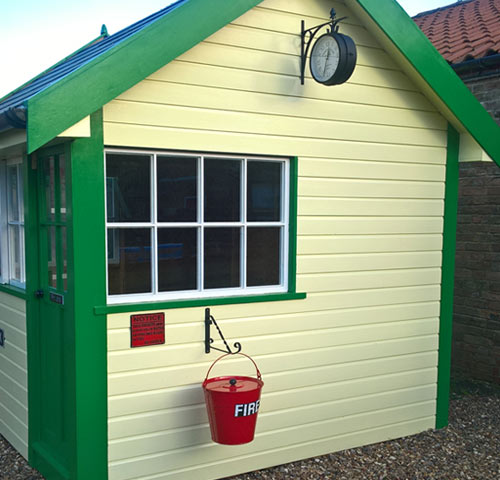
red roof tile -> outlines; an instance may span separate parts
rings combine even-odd
[[[421,13],[413,18],[416,23],[447,61],[451,63],[459,63],[463,61],[500,53],[500,0],[463,0],[441,8]]]

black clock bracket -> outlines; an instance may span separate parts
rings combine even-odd
[[[301,26],[301,84],[304,86],[306,62],[309,51],[311,48],[310,61],[310,68],[313,79],[317,82],[324,85],[338,85],[347,81],[351,76],[356,65],[357,53],[355,44],[351,37],[343,34],[339,33],[339,23],[348,17],[336,18],[336,12],[332,7],[329,21],[311,28],[305,30],[305,23],[302,19]],[[313,40],[316,35],[323,27],[330,27],[325,34],[321,35],[313,44]]]

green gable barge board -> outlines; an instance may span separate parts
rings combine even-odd
[[[180,5],[165,16],[130,37],[32,98],[27,101],[28,119],[27,123],[28,151],[30,153],[48,142],[62,132],[168,63],[262,1],[260,0],[191,0]],[[79,95],[73,95],[78,90]]]
[[[500,143],[498,135],[498,127],[492,118],[435,48],[415,23],[411,19],[397,2],[393,0],[347,0],[346,5],[358,4],[368,15],[384,34],[397,48],[456,118],[456,119],[472,136],[488,155],[500,166]]]

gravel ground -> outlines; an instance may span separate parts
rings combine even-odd
[[[437,431],[432,430],[409,437],[345,451],[232,477],[226,480],[288,480],[292,479],[307,480],[445,480],[500,480],[500,386],[464,380],[457,380],[453,382],[450,415],[450,426]],[[0,480],[43,480],[42,476],[28,466],[22,457],[0,436]]]

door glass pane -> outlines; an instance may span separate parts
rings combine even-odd
[[[109,294],[121,294],[144,293],[151,292],[152,288],[151,273],[151,229],[145,228],[133,228],[131,229],[108,229],[108,288]]]
[[[241,185],[241,161],[235,160],[206,158],[204,161],[204,218],[206,222],[217,222],[240,221],[241,215],[241,201],[240,197]]]
[[[21,261],[20,238],[20,227],[16,225],[9,225],[9,241],[11,261],[11,279],[21,282]]]
[[[204,286],[206,289],[230,287],[240,287],[240,250],[241,228],[206,228],[204,232]]]
[[[193,222],[197,221],[197,169],[198,159],[186,157],[167,157],[158,156],[157,161],[157,188],[158,210],[158,222]]]
[[[281,188],[282,162],[248,161],[247,168],[247,221],[281,221]]]
[[[151,162],[151,157],[146,155],[106,154],[107,217],[108,222],[151,222],[151,196],[150,192]]]
[[[9,221],[19,221],[19,213],[18,178],[18,169],[16,165],[8,166],[8,205]]]
[[[49,157],[43,163],[44,172],[45,190],[45,195],[46,219],[49,221],[55,221],[55,162],[54,157]]]
[[[56,244],[56,227],[52,226],[47,228],[47,236],[48,254],[47,258],[48,264],[48,286],[53,288],[57,288],[57,267]]]
[[[65,226],[60,227],[61,234],[62,240],[61,238],[62,249],[61,256],[63,264],[62,280],[63,282],[63,290],[66,291],[68,290],[67,285],[68,276],[67,265],[67,230]]]
[[[192,290],[197,288],[197,228],[163,228],[158,230],[158,271],[159,291],[173,291]]]
[[[59,178],[60,186],[59,184],[60,192],[60,218],[62,222],[66,222],[66,178],[65,163],[65,159],[64,155],[59,155]]]
[[[250,228],[247,229],[247,286],[280,285],[280,262],[281,228],[277,227],[260,227]]]

